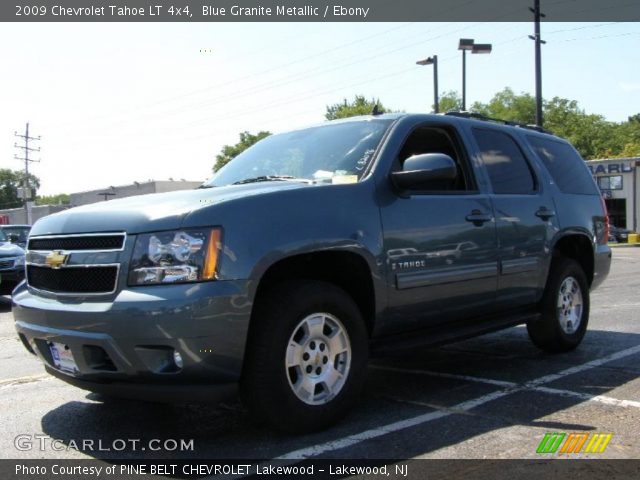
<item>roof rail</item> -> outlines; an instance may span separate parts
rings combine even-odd
[[[539,132],[549,134],[553,133],[539,126],[535,125],[531,125],[500,119],[489,117],[479,113],[474,112],[462,111],[449,111],[444,114],[458,117],[467,118],[503,124],[504,125],[512,126],[534,130]]]

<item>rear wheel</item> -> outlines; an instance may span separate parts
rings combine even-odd
[[[366,371],[368,339],[360,311],[350,296],[333,284],[319,281],[299,281],[280,284],[268,293],[265,300],[258,305],[247,348],[241,391],[243,401],[255,418],[281,430],[292,432],[306,432],[325,428],[343,416],[354,403],[362,387]]]
[[[541,305],[541,318],[527,324],[528,333],[533,343],[543,350],[554,353],[569,351],[576,348],[581,342],[586,332],[589,316],[590,299],[588,283],[584,271],[576,261],[562,257],[558,257],[553,261]]]

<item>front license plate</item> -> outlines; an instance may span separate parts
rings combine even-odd
[[[74,374],[78,371],[77,365],[70,348],[65,344],[54,342],[50,342],[49,345],[50,350],[53,360],[54,366],[60,370],[67,373]]]

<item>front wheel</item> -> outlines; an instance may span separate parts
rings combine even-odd
[[[575,260],[560,257],[553,260],[541,305],[541,318],[527,324],[528,333],[533,343],[543,350],[554,353],[565,352],[575,349],[581,342],[586,332],[589,316],[590,301],[589,288],[585,273],[581,267]]]
[[[368,353],[368,337],[360,311],[351,297],[336,285],[319,281],[297,281],[280,284],[266,294],[265,300],[257,307],[248,344],[241,388],[242,399],[254,416],[280,430],[292,432],[306,432],[326,428],[345,414],[356,400],[364,382]]]

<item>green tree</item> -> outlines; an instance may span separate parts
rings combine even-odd
[[[386,113],[390,111],[380,103],[379,99],[373,99],[369,100],[365,97],[361,95],[356,95],[353,101],[349,102],[346,98],[341,102],[326,107],[325,119],[332,120],[363,115],[370,115],[377,104],[378,107],[378,111],[382,113]]]
[[[24,172],[7,169],[0,169],[0,208],[15,208],[20,207],[25,203],[18,195],[18,188],[23,186]],[[33,197],[40,186],[39,178],[29,173],[29,182]]]
[[[253,134],[247,131],[244,131],[239,134],[240,141],[234,145],[225,145],[222,149],[220,153],[216,156],[216,160],[213,168],[214,172],[217,171],[242,152],[259,141],[271,135],[271,132],[265,131],[261,131],[256,134]]]
[[[70,204],[70,198],[69,194],[56,194],[58,195],[41,196],[37,196],[35,200],[35,205],[66,205]]]
[[[518,95],[513,92],[513,90],[507,87],[503,90],[495,94],[488,104],[483,104],[477,101],[472,105],[471,110],[489,117],[502,119],[503,120],[514,121],[526,124],[535,124],[535,98],[529,94],[525,93]]]
[[[629,117],[629,121],[618,123],[610,122],[600,115],[587,113],[579,107],[578,101],[555,97],[543,102],[543,109],[544,127],[553,133],[569,140],[581,154],[586,159],[614,157],[627,155],[631,156],[640,142],[640,122],[638,116]],[[535,98],[527,93],[515,94],[512,89],[506,88],[499,92],[487,103],[475,102],[472,107],[472,111],[491,117],[526,124],[535,124]]]
[[[439,112],[462,111],[462,100],[460,96],[457,91],[447,91],[442,94],[439,98]]]

